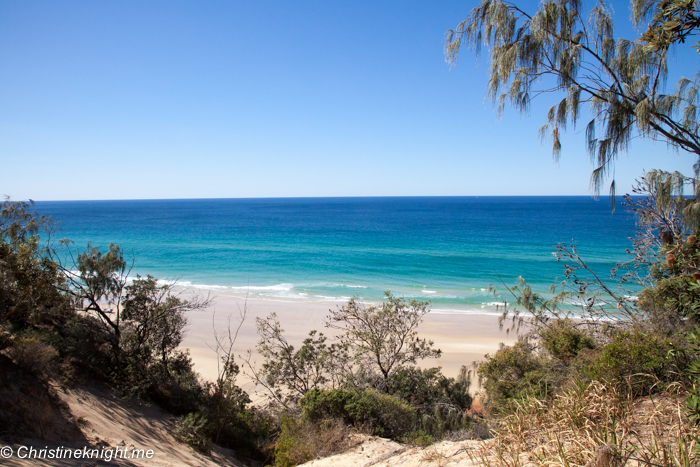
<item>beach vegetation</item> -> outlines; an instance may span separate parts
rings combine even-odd
[[[48,324],[65,321],[72,314],[69,300],[60,292],[65,280],[56,264],[42,256],[39,233],[51,230],[50,220],[31,210],[32,202],[16,202],[6,198],[0,206],[0,320],[19,327],[24,327],[30,323],[35,325]]]
[[[347,346],[341,343],[328,343],[328,338],[322,333],[312,329],[298,350],[288,342],[276,314],[272,314],[265,318],[257,318],[257,329],[260,339],[257,347],[258,353],[265,360],[260,368],[254,367],[251,363],[249,354],[247,361],[248,367],[256,382],[267,389],[274,401],[288,409],[294,405],[310,390],[324,388],[337,388],[342,385],[349,362]]]
[[[518,402],[533,397],[546,399],[553,393],[561,376],[561,372],[557,371],[555,362],[538,353],[533,345],[523,338],[512,346],[504,346],[493,355],[486,354],[484,361],[478,366],[477,373],[479,377],[483,382],[483,389],[487,395],[486,406],[491,414],[498,414],[512,410]]]
[[[360,443],[362,438],[357,434],[366,434],[363,431],[350,427],[338,419],[324,419],[317,421],[310,421],[286,416],[282,418],[280,432],[274,450],[275,467],[290,467],[316,459],[325,457],[344,452]]]
[[[640,41],[645,43],[651,50],[664,50],[677,43],[684,43],[689,36],[698,34],[696,30],[700,27],[700,13],[698,9],[697,2],[685,0],[664,0],[657,2],[645,2],[639,1],[635,2],[635,15],[642,17],[648,17],[652,11],[653,15],[646,31],[640,36]],[[700,47],[700,41],[692,46],[697,51]]]
[[[537,293],[523,280],[505,290],[513,297],[505,305],[500,325],[525,334],[513,347],[503,347],[479,366],[486,404],[494,418],[496,441],[484,449],[484,465],[520,465],[524,457],[539,463],[584,464],[594,457],[598,446],[613,444],[616,456],[634,455],[664,465],[691,465],[697,458],[695,424],[700,418],[697,329],[700,307],[700,265],[697,241],[700,228],[699,162],[692,177],[655,170],[646,172],[623,203],[638,216],[638,232],[628,252],[630,258],[611,271],[611,278],[601,277],[578,252],[576,243],[556,245],[555,257],[564,265],[564,278],[546,294]],[[487,93],[501,116],[507,105],[526,115],[534,99],[553,100],[538,134],[543,141],[550,141],[555,162],[562,155],[562,133],[584,121],[585,147],[594,166],[589,186],[596,196],[608,179],[611,196],[615,194],[614,165],[619,154],[627,151],[633,138],[662,141],[672,150],[700,158],[697,115],[699,76],[681,77],[667,91],[667,79],[673,52],[699,31],[697,1],[630,1],[631,18],[636,27],[648,26],[639,38],[615,38],[612,5],[597,1],[588,7],[578,0],[545,0],[530,12],[515,3],[498,0],[482,0],[456,28],[447,32],[446,55],[448,62],[455,63],[462,48],[487,49],[490,63]],[[654,404],[650,419],[673,414],[670,420],[652,422],[656,428],[632,440],[625,435],[635,431],[628,410],[632,404]],[[576,407],[584,407],[588,414],[597,403],[602,411],[595,422],[574,415]],[[671,401],[668,410],[660,408],[659,400]],[[525,432],[535,426],[538,433]]]
[[[672,91],[666,91],[669,63],[673,48],[684,42],[686,37],[696,33],[698,13],[696,2],[632,0],[631,9],[633,24],[638,28],[653,15],[651,24],[640,40],[615,38],[612,5],[596,1],[588,8],[579,0],[545,0],[532,13],[513,3],[501,0],[482,0],[456,28],[448,31],[446,38],[446,57],[448,62],[456,63],[460,51],[466,47],[473,49],[478,56],[483,45],[488,48],[490,62],[487,94],[502,115],[507,103],[522,114],[529,114],[532,100],[539,98],[553,100],[539,133],[542,140],[550,140],[554,159],[558,161],[562,148],[561,134],[570,127],[575,127],[581,118],[585,118],[585,147],[595,167],[591,176],[591,189],[598,194],[607,178],[612,177],[610,192],[615,194],[614,165],[619,153],[627,151],[631,140],[638,137],[665,142],[674,150],[700,157],[697,114],[699,76],[680,77]],[[588,115],[580,108],[587,104],[591,107]]]
[[[605,382],[609,387],[616,386],[620,392],[627,390],[633,396],[642,396],[661,390],[667,385],[676,382],[681,382],[685,379],[683,373],[688,363],[684,350],[685,344],[680,338],[637,326],[634,326],[627,330],[613,329],[607,343],[601,346],[597,351],[587,352],[574,361],[572,374],[584,382],[595,381]]]
[[[315,390],[308,392],[300,402],[302,413],[302,418],[312,421],[316,421],[326,418],[343,420],[348,424],[359,427],[366,427],[375,435],[396,439],[405,436],[415,430],[419,417],[415,408],[398,398],[387,394],[383,394],[373,389],[355,390],[340,390]]]
[[[386,299],[379,305],[366,305],[358,300],[352,299],[346,305],[330,311],[325,320],[326,327],[339,331],[338,338],[342,346],[350,350],[356,372],[353,376],[356,380],[364,380],[382,392],[387,392],[390,381],[401,369],[415,365],[418,361],[430,358],[439,358],[441,350],[435,349],[432,341],[419,337],[416,329],[429,309],[429,302],[409,301],[386,292]]]
[[[119,246],[112,244],[106,252],[89,244],[86,250],[77,251],[68,240],[53,244],[54,224],[31,210],[31,203],[16,202],[6,199],[0,210],[0,351],[26,374],[38,378],[49,389],[48,380],[56,380],[64,384],[103,384],[125,397],[137,397],[157,404],[180,418],[174,434],[197,449],[205,451],[210,442],[237,449],[240,455],[263,456],[263,445],[276,429],[270,416],[250,407],[250,398],[237,384],[238,367],[233,360],[232,343],[223,349],[224,340],[218,339],[217,353],[221,358],[222,368],[216,381],[203,381],[196,372],[188,352],[179,348],[187,325],[187,313],[210,304],[209,298],[188,294],[186,299],[175,290],[173,283],[162,282],[151,276],[129,279],[130,266]]]
[[[274,451],[276,465],[290,465],[317,457],[324,439],[337,431],[335,427],[344,426],[356,433],[367,433],[416,444],[442,439],[456,432],[468,437],[473,436],[473,427],[479,425],[467,411],[471,408],[470,379],[472,373],[464,366],[457,378],[447,378],[438,367],[421,369],[416,365],[422,360],[439,357],[441,353],[431,341],[419,337],[416,329],[429,309],[429,303],[410,301],[387,293],[384,303],[367,305],[353,299],[346,305],[330,311],[324,321],[334,332],[332,339],[313,329],[298,349],[290,344],[276,315],[256,319],[259,336],[258,352],[264,361],[258,366],[252,360],[250,351],[244,360],[247,375],[268,391],[271,413],[277,413],[280,423]]]
[[[210,449],[211,441],[205,433],[205,428],[207,424],[207,419],[200,413],[191,413],[180,417],[177,422],[173,433],[178,438],[200,452],[207,453]]]
[[[532,465],[624,465],[630,461],[640,465],[661,465],[671,467],[685,467],[697,464],[698,456],[697,450],[698,427],[690,424],[684,410],[684,393],[677,384],[668,386],[651,398],[633,398],[627,391],[595,381],[587,385],[575,385],[564,388],[549,399],[530,398],[519,402],[512,411],[501,416],[491,429],[492,437],[470,451],[471,460],[476,464],[488,467],[504,466],[521,467]],[[596,463],[605,452],[607,462]]]

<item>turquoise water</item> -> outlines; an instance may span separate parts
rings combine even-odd
[[[410,299],[431,300],[434,312],[496,312],[495,303],[506,295],[495,297],[487,290],[490,284],[502,290],[501,280],[510,286],[522,275],[536,290],[545,291],[563,274],[563,266],[552,255],[556,243],[576,240],[581,254],[597,272],[607,277],[614,264],[624,259],[635,224],[633,216],[619,207],[613,214],[606,199],[596,202],[589,197],[403,197],[399,198],[321,198],[92,201],[36,202],[36,210],[60,223],[59,237],[71,238],[80,249],[89,241],[106,249],[110,242],[120,244],[126,252],[134,255],[134,272],[166,279],[178,279],[182,284],[223,293],[264,299],[345,302],[351,297],[378,301],[386,289]]]

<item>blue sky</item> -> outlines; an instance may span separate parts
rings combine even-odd
[[[75,199],[192,198],[318,196],[522,195],[587,195],[591,168],[584,150],[583,126],[566,134],[560,164],[553,165],[550,147],[540,145],[536,134],[552,101],[537,102],[528,117],[509,110],[500,121],[484,94],[488,64],[485,54],[477,64],[473,54],[464,51],[456,68],[444,63],[444,31],[457,25],[476,3],[463,1],[219,1],[0,1],[0,6],[0,192],[16,199],[56,200]],[[694,158],[669,152],[664,144],[633,141],[628,155],[622,155],[615,170],[619,193],[628,191],[633,180],[652,167],[690,173]],[[698,56],[681,50],[672,66],[690,74],[697,69]],[[616,15],[628,18],[627,2],[615,2]]]

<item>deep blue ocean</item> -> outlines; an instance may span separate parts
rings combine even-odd
[[[76,248],[85,248],[88,241],[105,249],[114,242],[135,258],[134,273],[179,280],[181,284],[231,294],[262,299],[343,302],[354,296],[366,300],[380,300],[386,289],[410,299],[431,300],[434,312],[496,312],[495,303],[507,295],[496,297],[487,290],[490,284],[503,291],[502,279],[509,287],[522,275],[537,291],[544,292],[563,275],[563,265],[552,256],[554,243],[576,241],[579,251],[596,271],[607,278],[614,263],[624,260],[635,228],[635,218],[620,206],[612,213],[608,200],[585,197],[389,197],[367,198],[216,199],[36,202],[35,209],[60,224],[59,237],[73,239]]]

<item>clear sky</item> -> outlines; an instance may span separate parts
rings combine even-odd
[[[485,54],[478,63],[466,50],[455,68],[446,64],[443,52],[445,31],[462,21],[476,2],[462,1],[291,0],[221,1],[16,1],[0,0],[0,192],[16,199],[56,200],[81,199],[449,195],[587,195],[591,167],[584,150],[583,126],[567,133],[559,166],[552,164],[551,148],[540,144],[536,134],[552,101],[535,103],[530,116],[520,116],[510,109],[500,121],[484,95],[488,64]],[[634,179],[649,169],[680,170],[689,175],[694,158],[669,152],[664,144],[633,141],[629,154],[621,156],[616,169],[618,192],[627,192]],[[680,52],[671,67],[691,74],[697,69],[698,55]],[[626,2],[614,2],[617,16],[629,17]],[[535,8],[537,1],[518,2]]]

